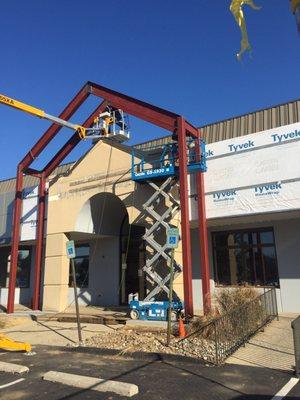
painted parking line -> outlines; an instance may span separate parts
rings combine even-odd
[[[16,384],[25,380],[25,378],[21,378],[19,379],[14,381],[3,385],[1,387],[0,385],[0,390],[11,386]]]
[[[281,390],[271,399],[273,400],[279,400],[284,399],[284,398],[293,388],[299,381],[299,378],[296,378],[294,377],[290,379],[285,386],[283,386]]]

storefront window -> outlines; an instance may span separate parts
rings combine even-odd
[[[30,274],[31,270],[32,250],[32,246],[24,247],[24,246],[20,248],[18,255],[17,272],[16,287],[23,288],[30,288]],[[10,264],[10,247],[2,247],[0,250],[0,287],[8,287],[9,276]]]
[[[4,288],[7,287],[8,275],[8,267],[10,251],[10,248],[6,247],[1,247],[0,250],[0,287]]]
[[[30,287],[30,282],[31,252],[31,248],[26,248],[19,250],[18,259],[17,270],[17,274],[16,287],[22,288],[26,288]]]
[[[261,286],[274,286],[279,287],[279,282],[274,234],[272,229],[260,229],[256,230],[250,230],[223,232],[214,232],[212,235],[213,242],[214,260],[215,280],[218,285],[242,285],[247,284]]]
[[[76,280],[76,284],[78,288],[86,288],[88,287],[89,277],[89,252],[90,248],[89,245],[77,245],[75,246],[76,252],[76,256],[74,260],[75,266]],[[72,287],[73,285],[73,280],[71,266],[71,261],[70,263],[69,282],[69,286]]]

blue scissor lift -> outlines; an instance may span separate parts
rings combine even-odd
[[[164,144],[163,146],[155,146],[147,148],[147,151],[133,147],[132,152],[132,164],[131,175],[133,181],[139,182],[172,176],[178,176],[179,170],[179,154],[177,141]],[[205,143],[202,139],[198,145],[195,139],[189,138],[187,145],[188,172],[191,173],[200,171],[205,172],[206,170]]]
[[[169,305],[168,301],[170,273],[163,277],[158,272],[157,266],[159,262],[170,264],[171,258],[167,243],[162,244],[156,240],[156,235],[162,230],[167,238],[167,230],[172,227],[170,222],[180,210],[180,203],[172,194],[174,186],[178,185],[179,167],[179,160],[178,143],[175,141],[171,141],[162,145],[148,147],[146,146],[132,147],[132,165],[131,174],[132,180],[138,183],[150,185],[153,190],[153,194],[149,198],[144,204],[143,208],[152,220],[152,224],[147,228],[143,238],[148,246],[151,250],[151,255],[147,260],[143,270],[146,275],[147,280],[151,283],[152,289],[142,301],[136,299],[130,302],[131,314],[132,319],[155,320],[167,320],[167,312]],[[205,172],[206,168],[205,145],[204,141],[192,138],[188,138],[186,143],[187,163],[188,173]],[[174,300],[172,304],[172,312],[178,316],[183,311],[183,304],[174,291],[173,296]],[[182,266],[174,262],[174,278],[182,272]],[[162,201],[166,206],[162,214],[159,206]]]

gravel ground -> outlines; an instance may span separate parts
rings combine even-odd
[[[85,346],[107,349],[119,350],[121,355],[137,352],[144,352],[159,353],[174,354],[193,357],[208,360],[214,355],[214,345],[209,342],[209,341],[195,337],[180,343],[178,338],[171,335],[171,342],[169,347],[166,346],[167,338],[166,333],[161,331],[153,332],[139,332],[132,330],[119,330],[116,332],[102,333],[90,338],[85,341]]]

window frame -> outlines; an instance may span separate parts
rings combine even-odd
[[[79,285],[77,281],[76,280],[76,285],[78,289],[87,289],[89,288],[90,268],[90,250],[91,248],[90,243],[89,243],[83,242],[85,243],[75,243],[75,254],[79,246],[80,247],[86,247],[89,249],[88,256],[77,255],[73,258],[75,265],[75,275],[76,273],[76,265],[75,260],[81,258],[88,259],[88,267],[86,283],[84,286]],[[73,284],[70,282],[73,281],[72,273],[71,258],[69,261],[69,275],[68,288],[73,288]]]
[[[252,266],[252,271],[256,277],[257,275],[257,265],[255,261],[254,249],[258,249],[260,255],[260,259],[263,267],[263,276],[264,284],[253,284],[249,283],[245,283],[250,286],[259,288],[270,287],[280,288],[280,282],[279,275],[277,254],[275,233],[273,227],[259,227],[255,228],[231,229],[227,230],[215,231],[211,232],[212,247],[213,257],[213,263],[214,275],[215,287],[234,287],[243,286],[243,284],[228,284],[220,283],[219,276],[217,261],[217,249],[249,249],[249,254]],[[270,248],[270,247],[274,249],[275,259],[275,266],[277,273],[277,282],[272,285],[266,285],[266,270],[265,263],[262,251],[263,248]],[[248,245],[243,246],[237,244],[233,245],[221,246],[217,246],[215,240],[217,234],[239,234],[237,233],[247,234],[251,234]],[[271,232],[273,239],[272,243],[261,244],[261,232]],[[257,243],[253,244],[253,233],[257,233]]]
[[[17,265],[16,284],[16,288],[21,290],[24,289],[30,289],[31,287],[31,276],[33,265],[34,249],[34,245],[29,245],[23,244],[19,246],[18,252]],[[18,267],[19,269],[18,263],[20,262],[19,258],[21,250],[22,251],[29,251],[29,267],[27,273],[27,282],[26,286],[20,286],[19,284]],[[1,246],[0,249],[6,249],[8,253],[7,255],[6,264],[7,262],[6,269],[6,276],[5,278],[6,282],[4,287],[0,285],[0,289],[7,289],[9,280],[8,281],[9,273],[8,264],[12,263],[11,262],[11,246]]]

